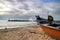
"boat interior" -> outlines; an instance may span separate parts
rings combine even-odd
[[[60,25],[56,24],[50,24],[52,25],[46,24],[41,24],[44,26],[51,28],[58,30],[60,30]]]

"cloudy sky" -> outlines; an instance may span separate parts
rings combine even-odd
[[[0,0],[0,19],[11,19],[9,18],[14,19],[27,19],[34,18],[35,15],[39,15],[44,18],[47,18],[47,14],[52,15],[55,19],[56,20],[60,20],[60,0]]]

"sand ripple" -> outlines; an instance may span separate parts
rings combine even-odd
[[[52,38],[44,33],[40,28],[33,26],[31,27],[27,27],[17,28],[9,29],[5,30],[7,29],[3,30],[0,30],[0,40],[56,40]]]

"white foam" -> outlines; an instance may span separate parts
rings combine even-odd
[[[1,21],[0,24],[0,29],[10,28],[21,27],[32,25],[36,24],[36,22],[13,22]]]

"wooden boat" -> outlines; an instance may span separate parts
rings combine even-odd
[[[54,27],[50,26],[40,25],[40,26],[44,32],[52,37],[60,40],[60,27]]]
[[[48,17],[48,19],[44,19],[38,16],[36,16],[37,22],[37,24],[40,24],[40,26],[45,33],[53,37],[54,38],[59,39],[60,40],[60,24],[57,24],[57,21],[53,20],[53,18],[50,14]],[[44,25],[47,24],[49,25]],[[56,23],[55,24],[55,22],[56,22]]]
[[[38,16],[36,16],[37,24],[40,24],[40,29],[41,27],[44,32],[52,37],[60,40],[60,24],[56,24],[59,22],[60,22],[60,21],[58,21],[54,20],[53,16],[49,15],[48,15],[48,19],[41,18],[38,14]],[[44,25],[47,24],[49,25]],[[48,13],[49,14],[49,10]]]

